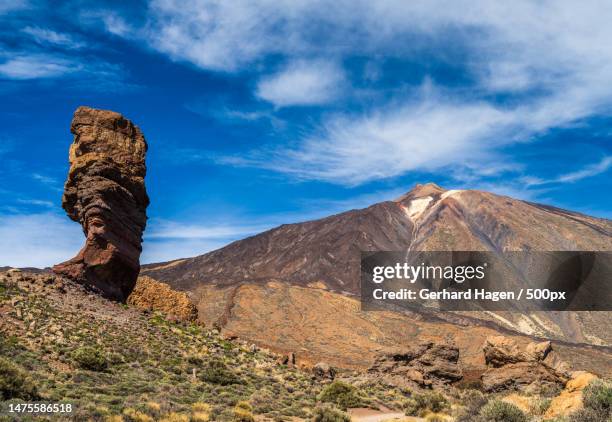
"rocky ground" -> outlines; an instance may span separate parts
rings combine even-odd
[[[6,412],[9,404],[32,401],[72,403],[76,409],[72,415],[25,417],[21,420],[134,421],[288,421],[305,420],[326,421],[380,421],[392,419],[477,421],[606,420],[610,405],[610,389],[590,373],[568,373],[558,362],[546,361],[550,345],[523,346],[503,339],[492,339],[484,356],[488,364],[488,378],[472,378],[462,370],[457,348],[450,345],[427,342],[379,356],[368,371],[339,370],[322,362],[312,367],[296,367],[294,355],[282,356],[237,339],[225,339],[214,329],[155,311],[155,301],[143,307],[143,300],[131,301],[139,305],[127,305],[109,301],[66,280],[50,274],[9,271],[0,274],[0,421],[18,420]],[[594,396],[603,396],[608,408],[589,414],[591,402],[582,398],[596,382],[602,385]],[[520,365],[529,367],[532,374],[523,372],[518,379],[512,375]],[[539,383],[539,377],[546,373],[548,383]],[[576,411],[581,413],[566,419],[559,419]]]

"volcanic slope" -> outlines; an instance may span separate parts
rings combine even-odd
[[[197,257],[144,266],[142,272],[179,290],[187,291],[198,305],[200,318],[225,330],[281,350],[300,348],[314,356],[340,357],[349,350],[381,348],[436,332],[440,336],[450,336],[459,342],[483,338],[479,330],[507,331],[526,336],[555,339],[563,342],[599,346],[606,350],[612,343],[612,334],[608,328],[612,318],[609,312],[545,312],[515,313],[509,312],[417,313],[374,316],[358,310],[360,251],[400,250],[475,250],[499,252],[517,250],[549,251],[580,250],[612,251],[612,221],[476,190],[445,190],[432,183],[418,186],[399,198],[313,221],[284,225]],[[403,332],[402,341],[397,340],[396,330]],[[329,319],[322,325],[322,315]],[[286,344],[293,337],[294,343]]]

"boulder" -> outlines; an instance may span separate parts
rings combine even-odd
[[[511,363],[498,368],[489,368],[481,377],[484,391],[488,392],[517,391],[523,391],[532,389],[535,387],[541,388],[547,386],[561,386],[567,381],[554,371],[537,362],[519,362],[517,363]]]
[[[332,380],[335,378],[336,372],[335,368],[324,362],[318,362],[313,368],[313,373],[316,379],[322,380],[327,379]]]
[[[135,285],[140,268],[139,260],[141,252],[142,236],[146,223],[146,209],[149,203],[144,182],[146,172],[145,159],[147,144],[140,129],[117,112],[80,107],[74,113],[71,128],[74,138],[69,155],[70,167],[62,201],[63,208],[71,219],[81,224],[86,238],[85,244],[76,257],[53,267],[54,272],[71,279],[98,291],[108,298],[125,301]]]
[[[536,361],[543,361],[551,350],[551,341],[546,341],[537,343],[533,342],[527,345],[524,350],[521,350],[516,341],[511,338],[503,336],[490,336],[485,341],[483,349],[486,364],[490,366],[497,367],[512,363]]]
[[[147,276],[142,276],[137,279],[136,285],[126,302],[131,304],[142,310],[149,311],[157,311],[163,313],[168,319],[183,322],[193,322],[197,320],[198,314],[197,308],[188,297],[186,293],[173,290],[167,284],[159,282]]]
[[[459,355],[459,349],[451,345],[432,342],[425,342],[414,347],[380,354],[367,372],[371,375],[379,377],[389,384],[401,387],[420,387],[443,386],[462,379],[462,373],[458,365]]]
[[[566,373],[560,369],[565,368],[564,364],[551,356],[552,347],[549,341],[529,344],[522,350],[513,339],[503,336],[491,336],[486,339],[483,348],[485,361],[489,368],[482,376],[483,389],[488,392],[497,392],[511,390],[523,391],[546,386],[563,386],[567,380]]]
[[[527,361],[544,361],[544,360],[552,349],[551,341],[545,341],[537,343],[534,342],[530,343],[526,346],[524,354]]]

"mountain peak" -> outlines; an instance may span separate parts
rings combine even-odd
[[[417,184],[408,192],[401,196],[394,201],[401,202],[406,199],[410,199],[421,198],[429,196],[438,195],[447,191],[433,182],[422,184]]]

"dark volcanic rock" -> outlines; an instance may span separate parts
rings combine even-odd
[[[118,300],[125,300],[135,285],[140,268],[139,259],[141,252],[142,235],[146,224],[146,211],[149,201],[145,188],[144,179],[146,173],[145,158],[147,146],[144,136],[138,127],[117,112],[80,107],[75,112],[71,126],[74,140],[69,153],[70,169],[63,196],[63,207],[71,219],[80,223],[86,236],[86,243],[77,256],[53,267],[54,272],[99,290],[106,297]]]
[[[458,365],[459,355],[459,349],[450,345],[427,342],[409,349],[404,349],[379,355],[368,371],[371,374],[379,376],[388,383],[400,387],[410,387],[416,385],[420,387],[439,387],[462,379],[462,373]]]

